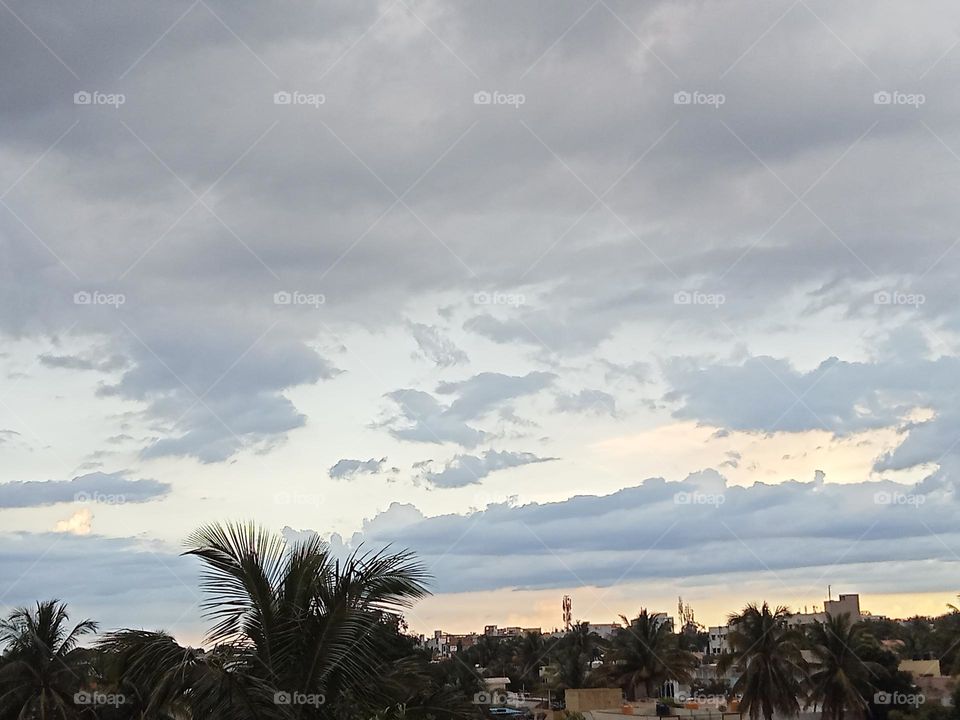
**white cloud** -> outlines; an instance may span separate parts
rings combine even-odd
[[[410,321],[407,326],[410,330],[419,348],[420,356],[440,367],[448,367],[466,363],[469,359],[465,352],[458,347],[436,327]]]
[[[556,409],[562,412],[589,414],[601,414],[616,415],[616,400],[612,395],[603,391],[594,389],[584,389],[576,393],[558,395],[556,399]]]
[[[60,533],[67,533],[75,535],[87,535],[91,534],[93,515],[89,508],[84,508],[72,514],[69,518],[57,522],[53,531]]]

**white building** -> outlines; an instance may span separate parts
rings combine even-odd
[[[848,614],[852,623],[856,623],[869,616],[861,612],[858,594],[842,594],[835,600],[831,599],[825,601],[823,611],[795,613],[789,616],[787,620],[788,625],[792,627],[801,627],[817,622],[824,622],[828,614],[835,617],[841,614]],[[712,655],[730,652],[729,637],[729,626],[708,627],[708,653]]]
[[[618,623],[590,623],[589,626],[591,632],[595,633],[604,639],[609,640],[622,628],[622,625]]]
[[[650,616],[651,620],[657,625],[666,624],[671,632],[675,632],[675,624],[674,619],[665,612],[658,612],[656,613],[651,613]]]
[[[730,651],[728,639],[729,627],[727,626],[708,627],[708,654],[723,654]]]
[[[835,617],[842,614],[849,614],[851,623],[859,622],[864,617],[860,611],[859,594],[840,594],[837,600],[831,600],[824,601],[824,608],[822,612],[802,613],[794,613],[788,620],[788,624],[795,627],[808,625],[817,622],[825,622],[828,614]]]

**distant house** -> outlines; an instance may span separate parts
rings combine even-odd
[[[476,644],[479,637],[474,633],[468,634],[452,634],[446,633],[441,630],[434,630],[434,637],[423,640],[423,646],[431,652],[434,659],[446,659]]]
[[[510,677],[492,677],[488,678],[484,678],[483,681],[488,692],[501,691],[505,691],[510,681]]]
[[[728,640],[729,626],[715,626],[708,628],[708,653],[712,655],[728,653],[730,649]]]
[[[610,639],[615,635],[618,630],[622,629],[622,625],[618,623],[590,623],[589,627],[591,632],[595,633],[603,639]]]
[[[949,703],[953,692],[956,686],[956,679],[941,674],[939,660],[901,660],[898,667],[899,670],[910,673],[914,683],[927,702],[934,701],[945,705]]]
[[[542,632],[540,627],[523,628],[516,626],[505,627],[501,628],[496,625],[486,625],[484,629],[484,635],[497,638],[506,638],[517,637],[528,634]]]
[[[940,668],[939,660],[900,660],[898,669],[905,672],[909,672],[915,680],[922,677],[943,677]]]
[[[803,626],[818,622],[825,622],[828,614],[835,617],[844,614],[849,614],[851,623],[859,622],[864,616],[860,611],[859,594],[840,594],[837,600],[824,600],[824,608],[822,612],[802,613],[796,613],[790,616],[787,622],[792,626]]]

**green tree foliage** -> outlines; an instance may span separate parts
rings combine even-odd
[[[609,654],[608,676],[624,689],[629,699],[638,698],[638,689],[642,688],[645,697],[654,697],[658,688],[667,680],[674,680],[685,685],[691,683],[693,671],[697,664],[696,656],[690,651],[681,649],[678,635],[674,634],[668,624],[661,619],[648,613],[646,609],[642,609],[637,617],[629,620],[621,615],[624,626],[614,635]]]
[[[79,717],[84,705],[78,704],[76,695],[86,687],[90,673],[89,654],[77,647],[82,637],[97,630],[97,624],[90,620],[84,620],[70,627],[67,606],[58,600],[39,601],[34,608],[21,607],[14,610],[0,623],[0,644],[4,649],[0,674],[0,719],[5,720],[27,720],[35,718],[42,720],[61,720]]]
[[[800,709],[798,700],[801,696],[801,684],[806,676],[806,664],[801,653],[803,638],[801,634],[789,628],[786,621],[790,614],[788,607],[779,606],[772,610],[766,602],[761,607],[751,603],[739,614],[730,615],[729,622],[731,626],[728,636],[731,652],[720,657],[717,671],[722,674],[732,667],[738,675],[732,691],[742,695],[741,708],[753,720],[762,716],[765,720],[771,720],[775,711],[778,715],[795,716]]]
[[[809,676],[810,700],[821,709],[822,720],[844,720],[845,714],[856,720],[867,716],[869,704],[884,670],[881,666],[867,659],[867,648],[875,643],[862,623],[851,623],[849,614],[827,615],[825,622],[812,624],[807,633],[809,647],[815,660],[815,667]]]

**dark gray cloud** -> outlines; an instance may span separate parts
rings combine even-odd
[[[327,328],[396,326],[432,294],[520,293],[528,302],[473,311],[456,320],[477,337],[553,355],[587,354],[638,320],[675,323],[694,333],[715,331],[720,318],[736,330],[801,312],[841,311],[869,323],[898,324],[919,316],[938,329],[960,327],[953,297],[953,243],[960,212],[942,179],[958,171],[951,151],[959,138],[951,79],[960,65],[949,30],[958,8],[939,2],[906,19],[859,1],[839,8],[820,2],[784,10],[755,0],[707,5],[697,13],[672,3],[467,3],[454,8],[429,0],[416,3],[416,14],[374,2],[291,5],[275,17],[217,0],[182,9],[107,1],[87,15],[68,2],[38,5],[19,0],[10,7],[21,19],[0,29],[0,60],[4,65],[1,143],[4,203],[0,218],[0,329],[19,336],[65,333],[105,339],[104,355],[128,360],[121,379],[105,383],[118,397],[144,402],[161,438],[144,456],[186,455],[208,462],[226,460],[245,447],[268,448],[308,421],[283,392],[333,377],[335,368],[310,345]],[[465,362],[465,352],[425,324],[406,326],[424,357],[442,367]],[[497,89],[524,94],[523,106],[475,105],[474,92]],[[877,90],[924,92],[923,106],[876,105]],[[324,94],[319,106],[274,105],[276,91]],[[81,91],[124,94],[120,107],[73,103]],[[676,103],[676,92],[723,93],[720,107]],[[121,294],[123,306],[76,305],[77,292]],[[874,302],[877,291],[923,292],[921,305]],[[104,368],[104,360],[63,355],[41,361],[67,368]],[[324,295],[324,304],[274,304],[275,293]],[[725,298],[719,307],[676,300],[697,292]],[[779,62],[782,47],[794,48],[796,63]],[[215,392],[232,383],[230,398]]]
[[[521,424],[516,405],[535,405],[558,387],[591,388],[620,400],[628,379],[650,379],[642,364],[603,365],[598,358],[659,354],[675,417],[755,433],[824,428],[839,435],[896,426],[904,442],[875,465],[879,473],[939,463],[922,487],[929,499],[948,490],[957,470],[956,287],[960,128],[955,35],[960,6],[940,0],[905,13],[863,0],[785,4],[752,0],[695,4],[559,1],[290,3],[279,13],[221,0],[194,4],[10,0],[0,34],[0,331],[5,339],[97,343],[92,353],[57,350],[38,359],[42,367],[104,372],[90,407],[135,406],[143,459],[186,457],[215,463],[271,448],[310,423],[296,391],[323,381],[335,389],[339,370],[321,347],[353,347],[354,336],[403,328],[410,341],[378,349],[384,366],[402,365],[413,347],[437,367],[419,379],[394,378],[378,389],[395,408],[377,426],[398,440],[458,445],[475,458],[500,433],[487,422]],[[720,557],[729,571],[758,569],[715,520],[721,518],[776,570],[842,557],[842,541],[869,530],[849,558],[932,565],[894,575],[902,586],[943,584],[943,548],[907,526],[919,517],[949,543],[954,540],[932,499],[913,515],[896,507],[857,513],[866,485],[730,489],[723,507],[672,509],[659,494],[673,485],[651,481],[609,497],[484,511],[478,523],[477,558],[457,556],[444,575],[465,587],[570,581],[538,536],[590,581],[607,582],[668,531],[640,567],[655,578],[702,573]],[[459,515],[421,520],[405,508],[370,525],[371,535],[399,528],[434,557],[467,527]],[[855,335],[900,327],[938,337],[937,358],[902,333],[870,361],[846,355]],[[801,322],[819,323],[818,358],[838,355],[811,369],[792,332]],[[522,92],[523,105],[474,104],[475,92]],[[324,94],[317,106],[273,103],[277,91]],[[73,102],[83,92],[124,93],[120,107]],[[884,90],[923,94],[923,104],[876,103]],[[600,369],[606,380],[567,377],[571,365]],[[724,95],[722,106],[682,101],[696,92]],[[27,411],[33,393],[15,393],[4,401]],[[442,303],[443,330],[422,322]],[[472,377],[438,385],[437,369]],[[704,351],[735,360],[675,358]],[[933,408],[931,420],[910,415],[918,407]]]
[[[269,445],[289,431],[304,426],[306,419],[282,393],[289,387],[335,377],[339,371],[314,351],[298,343],[263,335],[259,340],[239,332],[210,337],[202,327],[194,326],[159,335],[154,333],[131,340],[131,350],[137,359],[136,365],[122,374],[116,383],[100,386],[99,395],[123,398],[147,403],[145,418],[163,427],[167,435],[143,450],[142,457],[193,456],[203,462],[224,461],[245,446]]]
[[[39,357],[40,364],[46,367],[74,370],[96,370],[102,372],[108,372],[124,368],[127,363],[126,359],[119,355],[115,355],[101,359],[71,355],[62,355],[44,354]]]
[[[63,503],[84,502],[102,502],[114,504],[147,502],[165,497],[171,490],[170,484],[150,479],[128,480],[122,472],[109,473],[93,472],[68,480],[16,481],[0,483],[0,508],[39,507]]]
[[[350,459],[341,459],[328,470],[329,477],[333,479],[349,479],[362,474],[370,474],[374,475],[379,473],[388,459],[385,457],[378,460],[372,458],[365,461]]]
[[[463,381],[442,383],[437,386],[437,393],[444,395],[455,395],[456,399],[451,404],[449,408],[450,414],[467,420],[476,419],[514,399],[536,393],[550,386],[556,378],[555,373],[532,371],[523,376],[513,376],[491,372],[483,372]]]
[[[457,488],[479,483],[493,472],[519,466],[550,461],[557,458],[541,457],[529,452],[519,452],[487,450],[478,456],[466,454],[457,455],[445,464],[441,471],[430,470],[430,461],[417,464],[422,470],[420,479],[432,486],[440,488]]]
[[[410,389],[404,389],[389,393],[385,396],[398,406],[398,412],[375,426],[387,428],[391,435],[399,440],[430,443],[439,443],[450,442],[469,448],[474,447],[486,438],[487,433],[466,424],[463,420],[449,412],[449,408],[445,407],[427,392]]]
[[[199,639],[203,626],[195,606],[200,599],[197,562],[180,556],[177,548],[133,538],[111,538],[95,535],[78,536],[66,533],[34,533],[5,531],[0,536],[5,551],[0,555],[0,574],[6,579],[3,599],[4,605],[13,606],[35,603],[38,599],[58,597],[69,603],[72,617],[78,620],[87,617],[100,621],[103,631],[123,627],[162,629]]]
[[[397,544],[417,549],[434,567],[440,591],[486,590],[501,587],[545,588],[584,584],[608,585],[654,578],[664,582],[762,572],[773,580],[800,572],[815,582],[827,570],[850,581],[865,575],[864,564],[883,562],[912,575],[891,574],[870,580],[874,592],[899,592],[911,589],[950,589],[944,571],[955,564],[959,537],[954,524],[956,502],[951,492],[931,491],[886,481],[837,484],[826,482],[821,472],[810,482],[788,481],[778,485],[728,486],[718,473],[708,469],[676,483],[654,478],[605,496],[582,495],[555,503],[533,503],[517,506],[494,504],[475,514],[425,517],[410,506],[396,505],[372,519],[348,543]]]
[[[490,372],[481,373],[461,381],[440,383],[436,389],[437,394],[454,396],[449,405],[444,405],[434,396],[420,390],[402,389],[385,395],[398,406],[398,413],[385,419],[378,425],[387,428],[396,439],[432,443],[452,442],[467,448],[474,447],[488,437],[488,433],[466,423],[481,419],[494,410],[510,411],[514,400],[537,393],[553,384],[556,374],[533,370],[522,377]]]
[[[762,356],[746,358],[742,363],[726,364],[679,357],[664,364],[664,374],[671,388],[665,398],[679,404],[673,416],[735,430],[758,432],[824,430],[838,435],[884,427],[896,427],[904,439],[895,449],[876,459],[875,471],[904,470],[927,464],[940,465],[939,479],[955,482],[950,468],[956,467],[960,452],[956,441],[960,420],[956,407],[960,400],[955,379],[960,371],[960,359],[954,356],[925,357],[928,347],[918,340],[909,353],[883,356],[868,362],[849,362],[830,357],[811,370],[803,373],[786,360]],[[913,411],[932,412],[930,419],[910,421]]]

